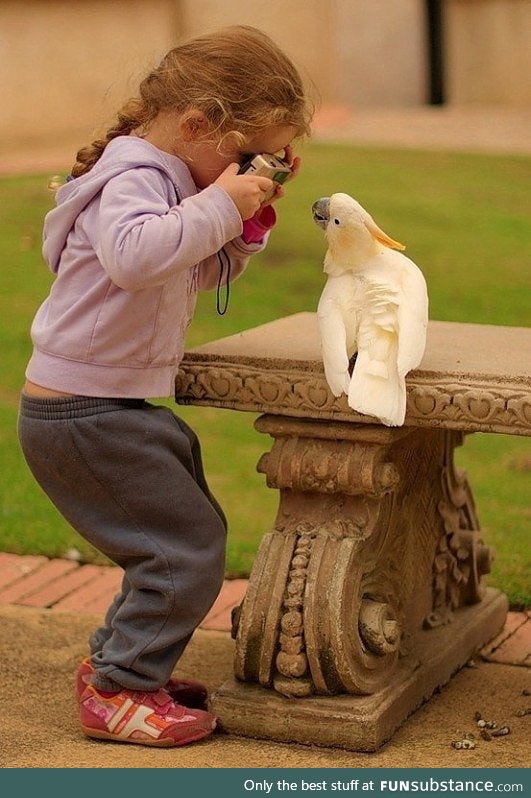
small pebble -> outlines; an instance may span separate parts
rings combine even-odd
[[[464,740],[456,741],[452,742],[452,747],[457,750],[468,750],[475,749],[476,746],[474,741],[469,739],[462,739]]]
[[[487,729],[494,729],[497,727],[497,723],[494,721],[488,721],[483,718],[480,712],[475,712],[475,718],[477,726],[482,730]]]
[[[494,721],[487,721],[483,719],[482,719],[476,724],[481,728],[485,728],[490,730],[498,728],[497,727],[497,723]]]
[[[498,729],[492,731],[491,734],[492,737],[498,737],[505,736],[509,734],[510,734],[510,727],[506,726],[505,726]]]

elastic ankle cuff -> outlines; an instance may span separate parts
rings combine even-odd
[[[99,691],[104,692],[118,692],[124,689],[122,685],[120,685],[113,680],[98,673],[97,669],[92,677],[91,682],[95,688]]]

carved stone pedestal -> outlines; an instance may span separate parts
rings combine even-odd
[[[251,682],[241,682],[235,679],[225,682],[213,698],[214,711],[220,719],[220,727],[229,733],[279,741],[344,748],[355,751],[374,752],[388,740],[402,721],[431,696],[438,687],[448,682],[455,671],[461,667],[469,656],[492,636],[492,629],[502,626],[507,607],[504,595],[487,588],[485,600],[479,606],[459,609],[452,624],[422,635],[414,653],[400,661],[388,677],[388,683],[372,695],[345,694],[330,696],[315,695],[302,698],[292,699]]]
[[[222,728],[236,734],[373,751],[389,739],[396,727],[502,627],[507,609],[506,597],[492,589],[486,596],[480,580],[490,567],[489,549],[482,544],[467,479],[454,468],[452,452],[463,436],[460,432],[358,425],[261,416],[255,426],[275,439],[271,452],[263,456],[257,468],[266,475],[268,486],[280,490],[280,505],[274,529],[264,536],[253,568],[246,597],[235,620],[235,679],[225,683],[212,700]]]

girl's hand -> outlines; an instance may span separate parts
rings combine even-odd
[[[266,195],[273,189],[275,184],[270,178],[248,174],[238,174],[241,165],[232,162],[214,182],[225,190],[233,200],[241,216],[243,221],[252,218],[262,206]]]
[[[288,145],[284,150],[283,159],[292,169],[292,173],[288,179],[291,179],[296,176],[299,170],[301,161],[299,157],[294,156],[292,146]]]

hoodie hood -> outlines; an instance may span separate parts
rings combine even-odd
[[[165,153],[139,137],[129,136],[120,136],[109,142],[101,157],[89,172],[71,180],[59,188],[56,194],[56,207],[45,216],[43,231],[43,256],[51,271],[56,273],[67,238],[78,216],[112,178],[123,172],[140,167],[152,167],[164,172],[174,185],[177,183],[183,187],[186,195],[192,195],[198,192],[187,166],[178,157]],[[177,204],[182,199],[177,191]]]

